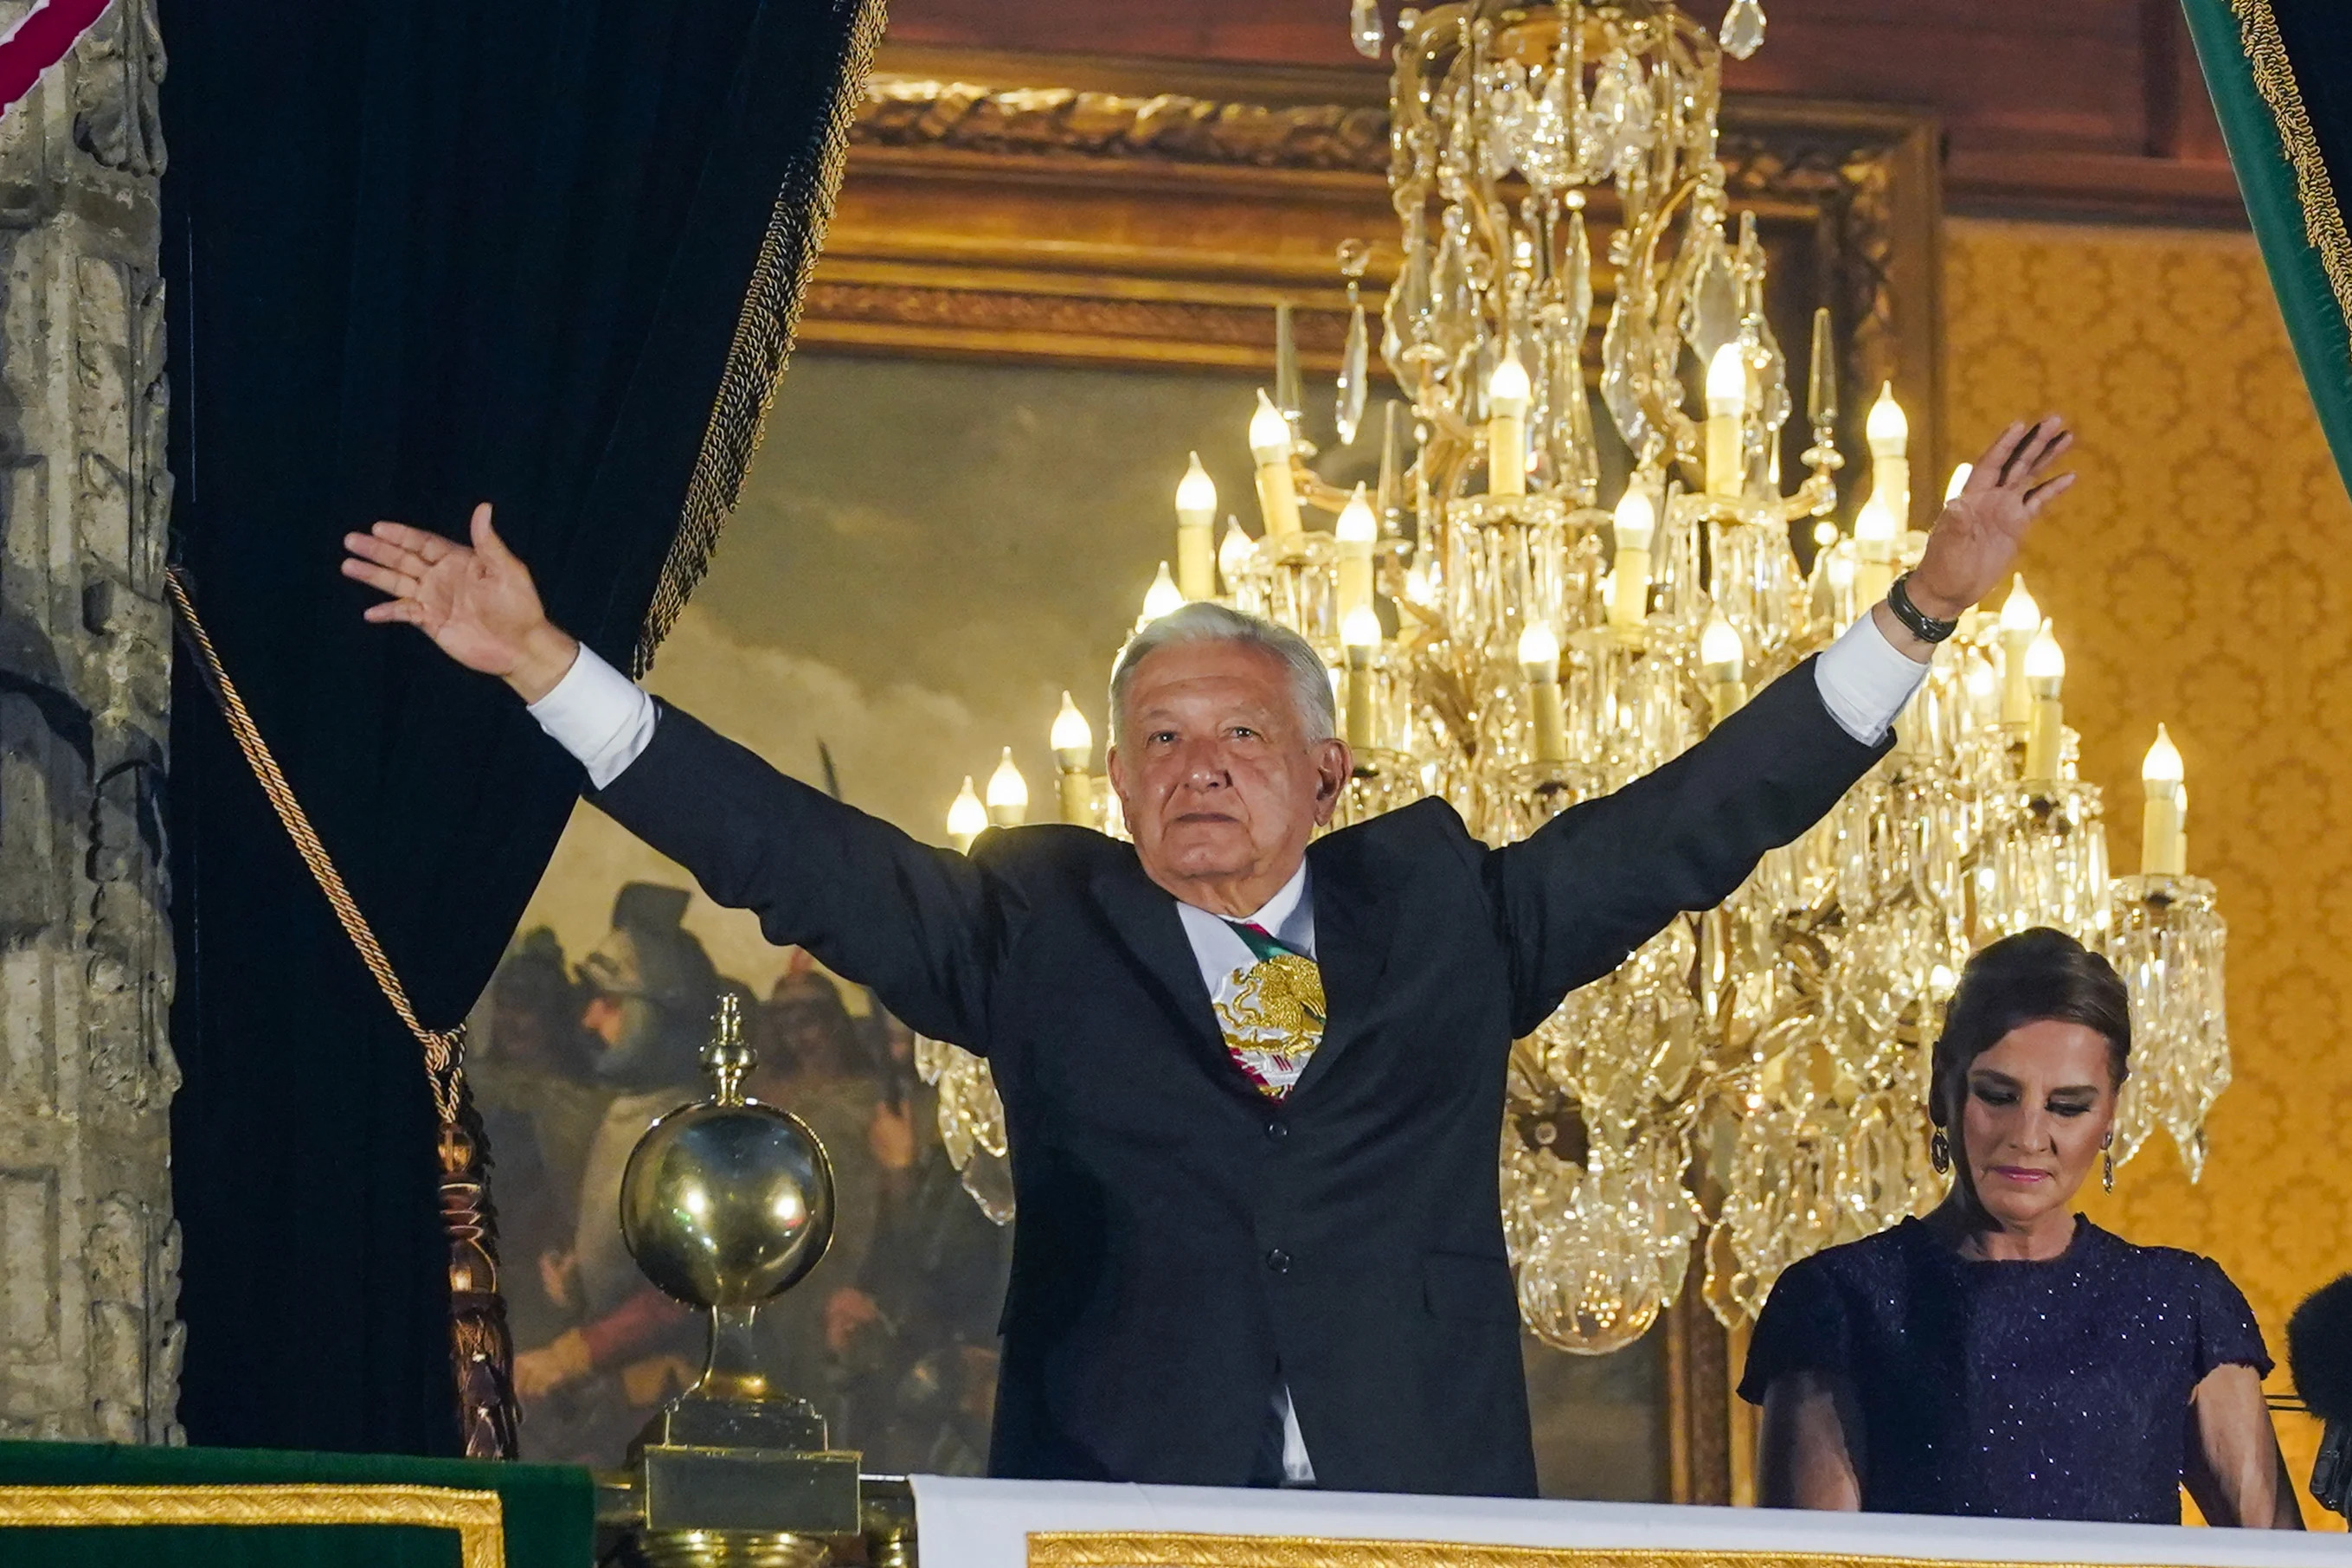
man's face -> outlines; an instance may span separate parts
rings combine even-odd
[[[558,1068],[562,1053],[557,1043],[558,1021],[548,1017],[545,1009],[511,997],[493,994],[490,1039],[499,1057],[514,1064],[546,1069]]]
[[[1171,644],[1149,654],[1133,670],[1118,739],[1109,755],[1109,773],[1143,867],[1153,880],[1181,899],[1223,885],[1269,898],[1298,866],[1313,828],[1329,819],[1352,767],[1347,746],[1336,740],[1308,740],[1299,720],[1285,668],[1274,653],[1245,643],[1219,640]]]
[[[599,993],[591,996],[583,1009],[581,1021],[583,1026],[604,1042],[607,1047],[616,1047],[620,1043],[626,1021],[622,999],[609,994]]]
[[[851,1043],[844,1039],[843,1016],[818,1004],[791,1003],[779,1009],[778,1032],[801,1071],[819,1079],[850,1072]]]

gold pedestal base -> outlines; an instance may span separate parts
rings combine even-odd
[[[824,1568],[831,1556],[829,1545],[824,1539],[789,1533],[709,1531],[646,1531],[633,1542],[635,1557],[648,1568]]]

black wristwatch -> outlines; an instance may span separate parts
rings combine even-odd
[[[1887,602],[1895,617],[1917,638],[1928,644],[1938,644],[1953,636],[1958,629],[1958,620],[1942,620],[1929,616],[1916,605],[1907,593],[1906,584],[1911,574],[1906,573],[1894,580],[1888,591]]]

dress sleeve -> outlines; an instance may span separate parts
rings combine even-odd
[[[1738,1395],[1760,1407],[1773,1382],[1786,1373],[1809,1371],[1852,1376],[1852,1331],[1844,1301],[1826,1270],[1810,1258],[1790,1267],[1777,1279],[1753,1332]]]
[[[2197,1289],[2198,1360],[2196,1372],[2200,1379],[2221,1365],[2242,1364],[2253,1367],[2261,1376],[2268,1376],[2273,1365],[2249,1303],[2216,1261],[2200,1256],[2194,1262]]]

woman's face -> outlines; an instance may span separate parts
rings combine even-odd
[[[1972,1060],[1959,1087],[1960,1111],[1956,1142],[1979,1204],[1990,1216],[2008,1227],[2023,1227],[2069,1205],[2091,1171],[2113,1126],[2116,1100],[2106,1037],[2084,1024],[2041,1019],[2016,1027]]]

